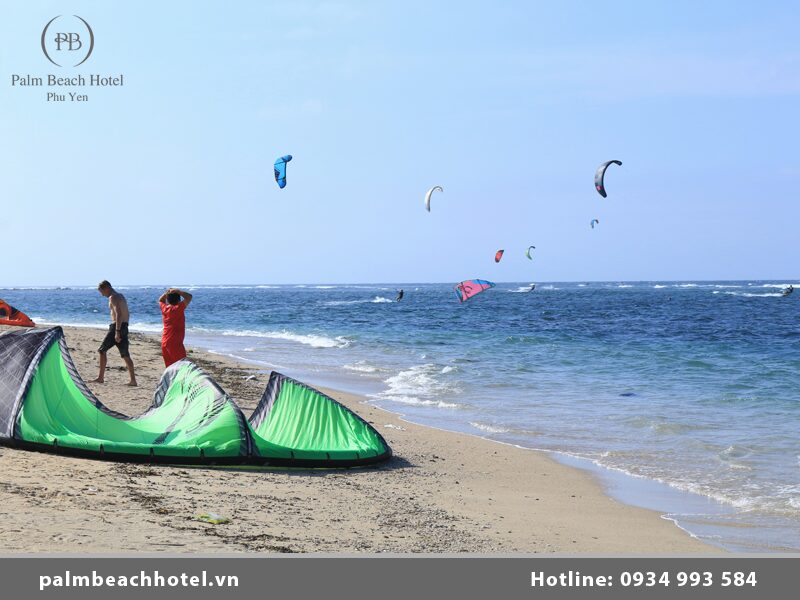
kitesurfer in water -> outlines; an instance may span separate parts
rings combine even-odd
[[[163,316],[162,351],[165,367],[169,366],[187,356],[184,345],[185,329],[185,310],[191,302],[193,297],[191,293],[175,288],[168,288],[161,296],[158,301]]]
[[[130,380],[127,385],[131,387],[137,386],[134,369],[134,364],[130,356],[128,333],[129,310],[127,302],[124,296],[116,291],[106,279],[98,285],[98,292],[104,297],[108,298],[111,322],[106,336],[98,349],[99,355],[99,375],[93,382],[103,384],[107,361],[107,351],[112,347],[116,346],[129,372]]]
[[[529,290],[529,292],[531,292],[535,290],[536,284],[534,283],[535,284],[531,284],[531,286]]]
[[[398,294],[396,298],[396,302],[398,302],[402,300],[404,296],[404,291],[403,289],[399,289],[398,292]]]
[[[784,289],[782,294],[783,296],[787,296],[793,293],[794,289],[793,285],[790,284],[787,288]]]

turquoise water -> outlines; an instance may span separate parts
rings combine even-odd
[[[799,293],[782,299],[780,290],[791,281],[721,282],[539,283],[534,293],[526,293],[530,283],[501,284],[460,306],[449,285],[416,284],[190,287],[196,298],[187,315],[189,343],[315,382],[365,394],[369,399],[414,421],[481,435],[526,447],[558,451],[625,474],[667,486],[666,508],[680,525],[699,536],[729,549],[752,551],[800,551],[800,354]],[[100,326],[108,319],[105,301],[92,289],[4,289],[0,296],[40,321]],[[130,300],[132,329],[160,332],[160,316],[155,302],[163,287],[119,288]],[[393,302],[398,286],[407,292],[402,302]]]

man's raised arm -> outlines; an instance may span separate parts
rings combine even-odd
[[[182,290],[178,290],[178,291],[181,295],[182,296],[186,306],[188,307],[192,300],[193,296],[191,293]]]

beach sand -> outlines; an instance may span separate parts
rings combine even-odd
[[[470,436],[411,424],[348,393],[323,390],[374,424],[392,447],[395,457],[378,468],[342,470],[246,470],[124,464],[0,448],[0,502],[2,519],[0,546],[5,552],[92,553],[170,552],[175,553],[309,552],[342,553],[553,553],[665,555],[718,553],[722,552],[693,538],[655,512],[625,505],[608,497],[590,473],[559,464],[544,454]],[[164,367],[157,337],[131,334],[131,353],[136,365],[139,388],[126,388],[127,376],[116,349],[110,350],[106,384],[89,384],[93,392],[111,408],[132,416],[146,410]],[[199,350],[190,350],[189,358],[211,374],[248,414],[256,406],[269,377],[259,369]],[[88,381],[97,376],[97,348],[104,335],[100,329],[65,328],[69,348],[83,378]],[[230,523],[216,526],[198,521],[195,516],[209,511],[230,518]]]

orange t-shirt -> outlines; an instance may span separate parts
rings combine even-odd
[[[172,305],[162,302],[160,304],[163,320],[163,327],[162,344],[182,344],[185,336],[185,314],[186,304],[182,300],[178,305]]]

